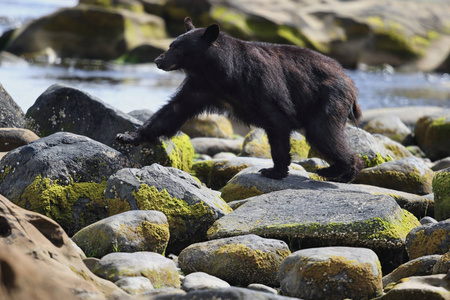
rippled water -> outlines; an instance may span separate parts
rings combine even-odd
[[[111,64],[89,64],[77,65],[69,60],[52,65],[35,65],[12,63],[4,63],[0,65],[0,82],[25,112],[33,104],[37,97],[51,85],[57,83],[69,85],[84,90],[123,111],[128,112],[132,110],[145,108],[156,111],[176,90],[183,78],[183,74],[174,72],[168,73],[159,70],[152,64],[133,66],[123,66]],[[369,72],[357,71],[348,71],[350,76],[354,79],[359,92],[359,102],[363,109],[386,107],[425,105],[432,105],[444,107],[450,107],[450,78],[449,74],[399,73],[393,73],[382,71]],[[73,6],[79,1],[73,0],[0,0],[0,33],[8,29],[16,27],[30,19],[51,13],[62,6]]]

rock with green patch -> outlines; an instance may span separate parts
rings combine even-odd
[[[242,139],[228,139],[218,138],[200,137],[191,139],[191,142],[196,154],[205,154],[211,156],[213,156],[219,153],[226,152],[232,153],[237,155],[241,152],[242,146]]]
[[[108,280],[114,282],[124,278],[142,276],[150,280],[151,283],[155,289],[170,287],[180,288],[180,280],[178,274],[177,268],[174,262],[158,253],[150,252],[118,253],[111,253],[101,258],[93,272],[100,277]]]
[[[447,274],[450,270],[450,251],[448,252],[447,252],[441,256],[440,257],[434,266],[432,272],[434,274]]]
[[[233,285],[247,285],[251,283],[260,283],[272,286],[277,286],[279,282],[278,274],[278,270],[283,259],[291,253],[286,243],[280,240],[268,239],[253,235],[243,235],[234,237],[220,239],[194,244],[184,249],[179,256],[179,265],[183,272],[189,273],[201,271],[220,278]]]
[[[116,252],[131,252],[146,251],[164,254],[169,240],[169,226],[166,216],[158,211],[147,210],[143,211],[131,211],[125,212],[103,219],[84,228],[77,232],[72,238],[75,243],[82,249],[87,256],[100,258],[109,253]]]
[[[371,299],[382,292],[382,275],[380,263],[376,254],[371,249],[348,247],[323,247],[300,250],[293,253],[286,258],[281,265],[280,270],[281,291],[284,295],[302,298],[306,300],[325,299]]]
[[[435,207],[435,218],[438,220],[444,220],[450,218],[450,168],[448,168],[436,173],[432,181],[432,187],[434,195]]]
[[[392,197],[381,195],[373,195],[360,192],[337,190],[292,190],[274,192],[250,198],[241,206],[229,214],[216,221],[208,231],[208,237],[212,239],[248,234],[256,234],[263,237],[279,239],[289,242],[291,249],[337,245],[369,248],[375,251],[384,263],[383,267],[389,269],[391,262],[394,266],[399,263],[398,258],[403,251],[407,233],[416,226],[420,225],[419,221],[410,213],[401,209]]]
[[[450,299],[449,279],[447,275],[438,275],[416,276],[405,278],[385,288],[384,295],[375,300],[412,300],[410,299],[419,300],[445,300]]]
[[[306,171],[315,173],[317,170],[331,166],[324,160],[319,158],[313,157],[310,158],[305,159],[295,162],[298,164],[302,166]]]
[[[7,45],[6,50],[17,55],[33,58],[38,54],[49,49],[58,57],[80,58],[110,60],[118,58],[126,52],[153,39],[161,39],[166,38],[165,24],[162,18],[152,15],[143,13],[142,3],[138,3],[142,9],[132,10],[120,8],[113,8],[96,5],[89,5],[81,3],[74,7],[61,9],[51,14],[30,22],[15,30]]]
[[[394,283],[404,278],[415,276],[421,276],[432,275],[434,266],[440,259],[442,255],[427,255],[409,261],[403,264],[394,270],[390,273],[383,277],[382,281],[383,283],[383,289],[389,284]]]
[[[36,140],[40,138],[36,134],[28,129],[19,128],[0,128],[0,152],[6,152],[27,144]]]
[[[409,232],[406,238],[406,249],[410,259],[414,259],[423,256],[435,254],[444,254],[450,250],[450,220],[427,224],[415,227]]]
[[[213,114],[202,114],[190,120],[184,124],[181,130],[185,133],[191,138],[200,137],[211,137],[229,139],[233,139],[233,128],[231,123],[227,117],[221,115]]]
[[[169,245],[170,251],[178,252],[191,243],[206,240],[206,231],[215,221],[230,212],[231,208],[220,198],[216,192],[202,186],[200,182],[187,173],[175,168],[161,166],[156,164],[139,169],[123,169],[110,177],[106,185],[106,195],[109,213],[113,214],[128,210],[159,210],[167,216],[170,230],[170,238]]]
[[[323,190],[335,190],[361,192],[376,195],[384,195],[389,196],[395,199],[401,208],[405,209],[414,214],[417,218],[421,218],[427,215],[433,215],[434,211],[434,201],[418,195],[380,187],[358,184],[347,184],[314,180],[315,178],[314,174],[298,170],[290,170],[289,176],[281,180],[274,180],[263,177],[258,171],[260,167],[250,167],[241,171],[237,174],[223,187],[221,197],[231,205],[233,201],[247,199],[254,196],[287,189],[312,190],[322,191]],[[240,201],[240,205],[245,201]]]
[[[46,137],[11,151],[3,157],[0,167],[0,193],[7,197],[12,201],[22,207],[45,215],[55,220],[71,235],[86,226],[108,216],[108,211],[104,193],[107,179],[118,170],[128,167],[138,167],[136,163],[117,151],[101,143],[86,137],[69,133],[61,132]]]
[[[415,136],[417,143],[430,159],[434,161],[440,159],[450,156],[450,110],[446,110],[440,113],[420,118],[417,122],[415,132]]]
[[[267,158],[272,158],[270,146],[268,140],[267,135],[263,129],[258,128],[250,131],[246,136],[243,143],[242,150],[240,156],[248,157]],[[299,160],[307,158],[311,147],[309,145],[303,135],[297,132],[291,134],[290,142],[291,146],[290,154],[293,160]]]
[[[354,181],[355,183],[371,185],[397,190],[420,195],[425,195],[432,192],[432,183],[434,172],[421,159],[414,157],[409,157],[402,159],[388,162],[369,168],[363,169]]]
[[[4,88],[0,82],[0,128],[23,128],[25,124],[25,118],[24,114],[22,110],[12,98],[9,94]]]
[[[199,161],[193,164],[192,171],[195,175],[198,178],[210,188],[218,190],[225,186],[229,180],[243,169],[253,166],[258,166],[260,169],[274,166],[272,159],[267,159],[248,157],[235,157],[228,159],[215,159],[203,161]],[[290,168],[298,170],[303,170],[303,168],[296,164],[291,164]]]
[[[367,167],[371,167],[390,161],[407,157],[412,155],[403,145],[381,136],[373,135],[359,128],[347,126],[346,131],[350,144],[350,148],[354,150],[362,159]]]
[[[407,136],[411,134],[411,129],[404,124],[398,116],[392,115],[388,115],[376,118],[371,120],[365,125],[363,129],[368,132],[374,134],[380,134],[400,143],[402,143]]]

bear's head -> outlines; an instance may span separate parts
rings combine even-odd
[[[220,30],[218,24],[213,24],[205,28],[195,28],[190,17],[186,17],[184,21],[186,32],[175,39],[171,44],[168,50],[155,59],[155,62],[158,68],[167,71],[177,70],[181,69],[188,70],[191,66],[195,66],[198,59],[216,40],[219,36]]]

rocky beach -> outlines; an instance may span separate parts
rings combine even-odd
[[[0,80],[0,299],[11,300],[34,299],[115,299],[119,300],[164,299],[450,299],[450,111],[446,97],[442,106],[414,106],[363,110],[363,122],[357,127],[348,124],[345,131],[351,146],[366,166],[352,183],[338,183],[324,180],[316,171],[329,165],[309,144],[301,132],[291,134],[291,162],[287,179],[275,180],[261,176],[259,170],[273,165],[267,135],[260,128],[249,128],[220,115],[201,115],[189,121],[176,136],[135,147],[117,143],[115,137],[118,132],[134,131],[154,113],[144,108],[126,113],[81,89],[56,82],[48,87],[24,113]],[[64,8],[5,33],[0,38],[0,61],[26,59],[30,63],[53,58],[111,61],[127,64],[152,61],[182,29],[180,21],[189,14],[201,27],[216,21],[230,34],[243,39],[292,44],[308,47],[334,57],[347,68],[380,67],[384,72],[413,71],[449,72],[450,36],[449,5],[441,1],[287,1],[281,6],[268,1],[170,1],[125,0],[115,1],[81,0],[75,7]]]

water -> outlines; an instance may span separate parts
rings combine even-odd
[[[69,85],[81,89],[119,109],[125,112],[145,108],[155,111],[169,99],[183,79],[183,74],[174,72],[169,73],[158,70],[154,64],[149,64],[133,66],[123,66],[110,63],[102,64],[95,62],[80,65],[69,60],[59,61],[52,65],[33,65],[22,63],[4,63],[0,65],[0,82],[25,112],[45,90],[53,84],[58,83]],[[359,102],[363,110],[370,108],[431,105],[445,107],[450,107],[450,74],[435,74],[413,73],[404,74],[381,71],[368,72],[362,71],[347,71],[355,82],[359,92]],[[0,33],[18,26],[31,19],[51,13],[61,7],[76,6],[77,0],[0,0]]]

